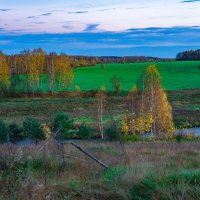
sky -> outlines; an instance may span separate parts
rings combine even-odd
[[[104,0],[16,0],[0,0],[0,50],[8,54],[18,53],[25,49],[42,48],[48,52],[54,51],[58,53],[63,52],[70,55],[116,56],[140,56],[138,55],[161,57],[175,57],[177,53],[181,51],[200,48],[200,0]]]

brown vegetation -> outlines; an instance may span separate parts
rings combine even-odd
[[[191,199],[196,199],[197,195],[200,195],[200,191],[199,186],[194,181],[191,186],[186,182],[182,183],[181,173],[185,170],[190,170],[191,173],[199,169],[200,163],[200,145],[198,142],[180,143],[126,143],[125,146],[129,162],[128,166],[124,164],[124,157],[123,152],[119,143],[84,142],[79,143],[79,145],[108,165],[109,169],[105,171],[97,164],[80,152],[70,144],[65,144],[65,165],[63,163],[56,145],[52,142],[47,145],[45,161],[43,157],[44,151],[38,151],[41,146],[27,146],[21,147],[4,145],[0,147],[1,156],[0,157],[0,190],[1,198],[6,199],[14,198],[17,199],[106,199],[136,199],[136,195],[143,195],[138,193],[133,197],[131,192],[133,187],[139,184],[152,174],[159,184],[159,179],[164,180],[169,177],[173,178],[174,174],[180,174],[176,182],[168,182],[172,188],[165,188],[164,192],[159,187],[151,193],[149,187],[145,190],[149,195],[149,199],[163,199],[164,195],[168,199],[188,199],[189,195]],[[199,177],[195,177],[198,184]],[[175,187],[181,187],[180,191]],[[152,188],[154,183],[152,181]]]

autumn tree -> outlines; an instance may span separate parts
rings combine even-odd
[[[159,137],[171,137],[173,130],[173,123],[172,110],[170,105],[167,99],[167,96],[163,89],[161,85],[161,80],[160,75],[155,65],[152,65],[147,68],[143,72],[138,85],[139,91],[140,101],[141,103],[138,109],[141,117],[144,118],[149,115],[150,116],[152,116],[153,121],[151,129],[151,134],[155,134]],[[145,123],[142,125],[145,126]],[[144,127],[142,128],[144,131]]]
[[[34,97],[36,88],[36,86],[39,86],[39,81],[40,73],[38,67],[38,57],[36,53],[35,52],[31,52],[31,54],[27,56],[29,56],[29,79],[32,90],[33,97]]]
[[[8,64],[6,58],[6,56],[2,53],[0,53],[0,77],[1,91],[4,91],[8,86],[10,82],[9,79],[9,71]]]
[[[40,48],[38,49],[34,49],[33,51],[33,55],[35,59],[35,66],[36,64],[35,68],[36,67],[39,74],[39,85],[41,90],[42,90],[43,84],[43,79],[42,81],[44,70],[45,54],[45,52]]]
[[[106,101],[107,96],[106,93],[105,88],[103,85],[97,93],[96,96],[96,105],[97,109],[98,123],[101,136],[102,139],[104,139],[104,127],[103,118],[104,112]]]
[[[50,67],[49,71],[50,75],[50,90],[53,95],[54,90],[55,80],[55,62],[57,55],[56,53],[52,52],[51,52],[48,57],[48,62]]]
[[[74,78],[74,75],[73,70],[70,65],[69,59],[68,57],[64,55],[59,55],[61,56],[57,56],[55,60],[55,68],[56,80],[58,81],[59,89],[60,91],[64,91],[66,87],[67,87],[71,86]]]
[[[137,86],[133,86],[133,87],[130,91],[127,98],[127,105],[129,114],[133,114],[136,113],[137,99],[138,91]]]

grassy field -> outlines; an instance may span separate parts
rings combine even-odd
[[[107,200],[156,200],[154,199],[167,200],[175,199],[184,200],[188,199],[193,200],[200,200],[200,145],[198,142],[176,143],[159,142],[155,143],[126,143],[124,147],[126,154],[123,153],[122,146],[117,142],[112,143],[106,142],[100,142],[87,141],[77,144],[108,165],[108,169],[104,169],[96,163],[84,155],[70,144],[66,144],[64,148],[64,154],[61,155],[55,143],[49,143],[46,147],[46,152],[38,151],[41,145],[35,146],[29,145],[25,147],[9,146],[0,146],[1,157],[0,168],[0,199],[49,199],[86,200],[96,199]]]
[[[94,110],[95,98],[91,97],[86,98],[86,97],[69,98],[57,97],[52,97],[48,98],[18,98],[0,99],[0,119],[4,119],[8,123],[15,122],[22,125],[23,120],[28,117],[33,117],[39,119],[41,122],[46,123],[52,122],[54,117],[57,113],[62,112],[67,113],[69,117],[75,119],[75,123],[85,122],[92,126],[97,122],[97,118],[95,118],[96,108]],[[200,93],[200,89],[195,90],[175,91],[168,92],[168,96],[169,100],[172,105],[173,111],[174,119],[177,125],[181,126],[190,127],[190,125],[199,126],[200,122],[200,99],[199,97]],[[112,110],[115,120],[121,119],[123,115],[127,113],[125,100],[126,96],[109,96],[107,100],[108,102],[108,107]],[[103,115],[105,120],[108,124],[110,120],[107,108]]]
[[[104,70],[99,67],[101,66],[80,68],[75,69],[75,77],[74,84],[80,86],[84,90],[99,89],[100,85],[104,85],[108,90],[112,90],[112,86],[110,82],[111,77],[115,75],[121,79],[122,86],[122,90],[129,91],[132,87],[136,83],[144,68],[148,66],[153,63],[132,63],[128,64],[107,64]],[[200,65],[200,61],[194,62],[188,61],[190,62],[161,62],[157,63],[157,66],[162,78],[162,84],[165,89],[170,90],[178,90],[196,88],[200,88],[200,71],[198,68]]]
[[[129,91],[136,83],[144,68],[148,66],[153,63],[127,63],[125,64],[107,64],[105,69],[101,69],[100,64],[94,67],[90,67],[76,68],[74,71],[75,77],[73,85],[70,89],[74,90],[75,86],[80,86],[80,90],[96,90],[100,88],[103,84],[107,90],[113,90],[110,80],[113,76],[119,77],[121,81],[122,91]],[[176,90],[189,89],[200,88],[200,72],[199,68],[200,64],[200,61],[189,61],[185,62],[160,62],[156,63],[159,71],[161,74],[163,87],[167,90]],[[21,82],[15,89],[15,92],[27,91],[25,80],[27,80],[25,76],[21,75],[21,79],[25,82]],[[47,75],[43,75],[42,80],[43,84],[42,89],[43,93],[49,91],[49,78]],[[58,87],[56,83],[54,90],[58,92]],[[13,82],[13,77],[10,81]]]

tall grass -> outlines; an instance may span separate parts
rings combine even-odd
[[[129,164],[124,162],[124,155],[120,144],[116,142],[81,142],[78,144],[109,166],[107,170],[102,169],[102,167],[95,163],[69,144],[65,144],[65,162],[64,164],[56,145],[50,143],[46,148],[45,161],[43,151],[38,151],[39,146],[28,146],[20,147],[12,145],[9,146],[5,145],[0,145],[0,199],[114,199],[195,199],[199,199],[200,193],[200,142],[167,143],[161,142],[153,143],[126,143],[125,146],[127,155],[129,159]]]

